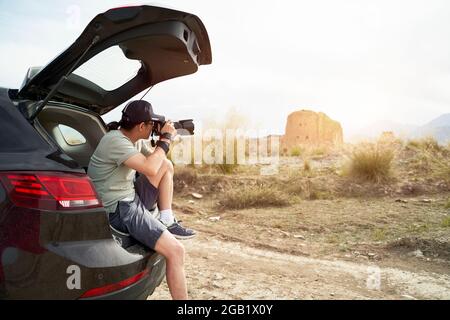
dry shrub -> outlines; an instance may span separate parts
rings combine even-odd
[[[309,148],[308,152],[307,152],[312,159],[321,159],[330,155],[337,150],[337,147],[336,146],[324,145],[316,145],[318,146],[313,146]]]
[[[448,216],[444,218],[441,223],[441,227],[446,228],[450,228],[450,216]]]
[[[245,186],[241,188],[236,188],[229,192],[224,193],[223,198],[220,202],[221,206],[228,209],[241,209],[252,208],[275,207],[280,207],[289,205],[288,197],[283,193],[276,189],[265,186]]]
[[[449,198],[444,206],[445,209],[450,209],[450,198]]]
[[[413,166],[420,171],[427,172],[433,177],[445,180],[446,181],[450,181],[450,150],[438,144],[438,142],[433,138],[427,138],[407,141],[406,149],[415,152],[415,157],[413,162]]]
[[[431,137],[425,137],[425,138],[409,140],[406,145],[406,149],[418,151],[419,150],[435,153],[436,152],[441,152],[445,151],[445,147],[444,147],[440,145],[439,144],[435,138]]]
[[[379,183],[388,180],[391,176],[392,165],[395,154],[393,150],[385,146],[386,145],[381,146],[378,144],[370,143],[366,143],[356,146],[350,156],[349,162],[344,166],[344,174],[349,176],[358,178],[362,180]]]
[[[174,178],[174,188],[177,192],[178,191],[182,189],[186,186],[190,186],[194,185],[197,181],[198,179],[198,175],[195,169],[192,168],[187,166],[183,166],[181,167],[177,166],[175,169]]]
[[[315,158],[319,159],[328,155],[331,153],[331,147],[326,145],[299,145],[292,148],[291,148],[290,152],[290,156],[294,157],[303,156],[307,156],[317,159]],[[284,149],[284,153],[286,153],[287,149]]]
[[[272,185],[273,187],[278,189],[282,193],[290,196],[290,199],[296,200],[300,198],[307,200],[319,200],[332,199],[334,198],[333,191],[330,186],[323,181],[313,180],[311,178],[307,178],[299,176],[292,176],[286,181],[284,180],[274,181]]]
[[[303,154],[303,150],[300,146],[296,146],[291,149],[290,154],[293,157],[297,157],[302,155]]]
[[[309,160],[310,159],[304,159],[303,168],[305,172],[310,172],[312,169],[311,164]]]

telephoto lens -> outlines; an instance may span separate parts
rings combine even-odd
[[[174,122],[174,128],[180,131],[178,133],[181,135],[193,135],[194,133],[195,126],[192,119],[189,119],[185,120],[181,120],[177,122]]]

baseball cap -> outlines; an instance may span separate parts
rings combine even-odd
[[[165,122],[165,116],[154,114],[152,106],[149,102],[142,100],[134,100],[136,101],[131,101],[126,105],[122,111],[122,119],[132,123],[138,123],[150,121],[158,121]]]

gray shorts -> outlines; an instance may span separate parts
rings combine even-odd
[[[135,188],[136,192],[134,200],[130,201],[119,201],[115,212],[109,214],[110,225],[120,231],[129,233],[134,238],[151,249],[155,249],[156,243],[166,228],[160,221],[153,217],[149,211],[154,207],[158,198],[158,189],[152,185],[144,175],[140,175],[135,182]]]

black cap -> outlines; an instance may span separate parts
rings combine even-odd
[[[122,112],[122,119],[129,122],[134,123],[138,123],[150,121],[157,121],[164,122],[166,117],[160,115],[154,114],[152,106],[149,102],[142,100],[136,100],[134,101],[130,101],[125,107]]]

